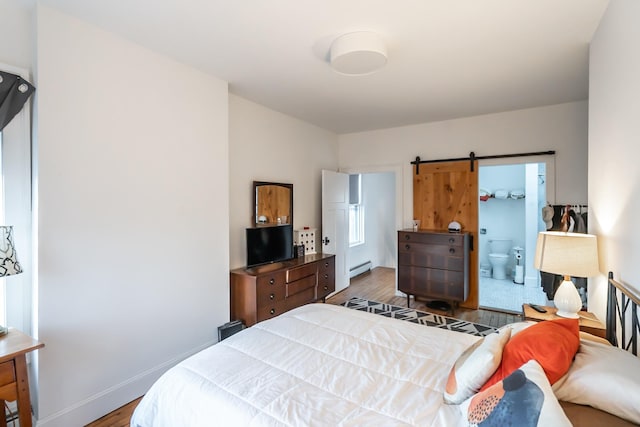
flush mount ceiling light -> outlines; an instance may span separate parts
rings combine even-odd
[[[366,31],[345,34],[334,40],[330,49],[330,62],[332,67],[337,71],[343,74],[352,75],[364,75],[372,73],[384,66],[387,61],[387,51],[384,43],[378,34]]]

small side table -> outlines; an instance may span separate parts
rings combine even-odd
[[[4,410],[4,401],[17,401],[19,422],[21,427],[31,427],[32,423],[31,406],[26,358],[26,354],[37,349],[44,347],[44,344],[17,330],[9,328],[9,332],[5,335],[0,337],[0,406],[2,406],[2,415],[0,418],[0,426],[3,427],[7,426]]]
[[[602,338],[606,338],[606,326],[601,322],[597,318],[593,313],[584,311],[578,311],[580,330]],[[556,315],[557,309],[554,307],[544,306],[543,308],[548,311],[545,313],[540,313],[531,308],[529,304],[523,304],[523,314],[524,320],[538,321],[560,319],[561,317]]]

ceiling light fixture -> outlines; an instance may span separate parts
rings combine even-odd
[[[330,61],[331,65],[337,72],[348,75],[364,75],[372,73],[376,71],[385,65],[387,61],[387,50],[385,45],[379,35],[373,32],[365,31],[359,31],[345,34],[335,39],[332,44],[330,50]]]

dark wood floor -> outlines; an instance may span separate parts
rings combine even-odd
[[[395,269],[379,267],[369,272],[364,273],[352,279],[349,287],[341,292],[327,299],[326,303],[340,304],[353,297],[359,297],[395,305],[406,306],[406,297],[395,296]],[[457,318],[472,322],[484,324],[489,326],[498,327],[522,320],[520,316],[496,311],[484,310],[474,310],[458,308],[453,315]],[[86,427],[128,427],[130,418],[140,399],[136,400],[91,423]],[[411,308],[451,316],[448,312],[429,309],[424,302],[411,300]]]

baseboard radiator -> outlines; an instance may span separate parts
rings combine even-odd
[[[363,263],[351,268],[350,271],[350,278],[352,278],[359,275],[363,273],[371,270],[372,265],[371,261],[367,261]]]

